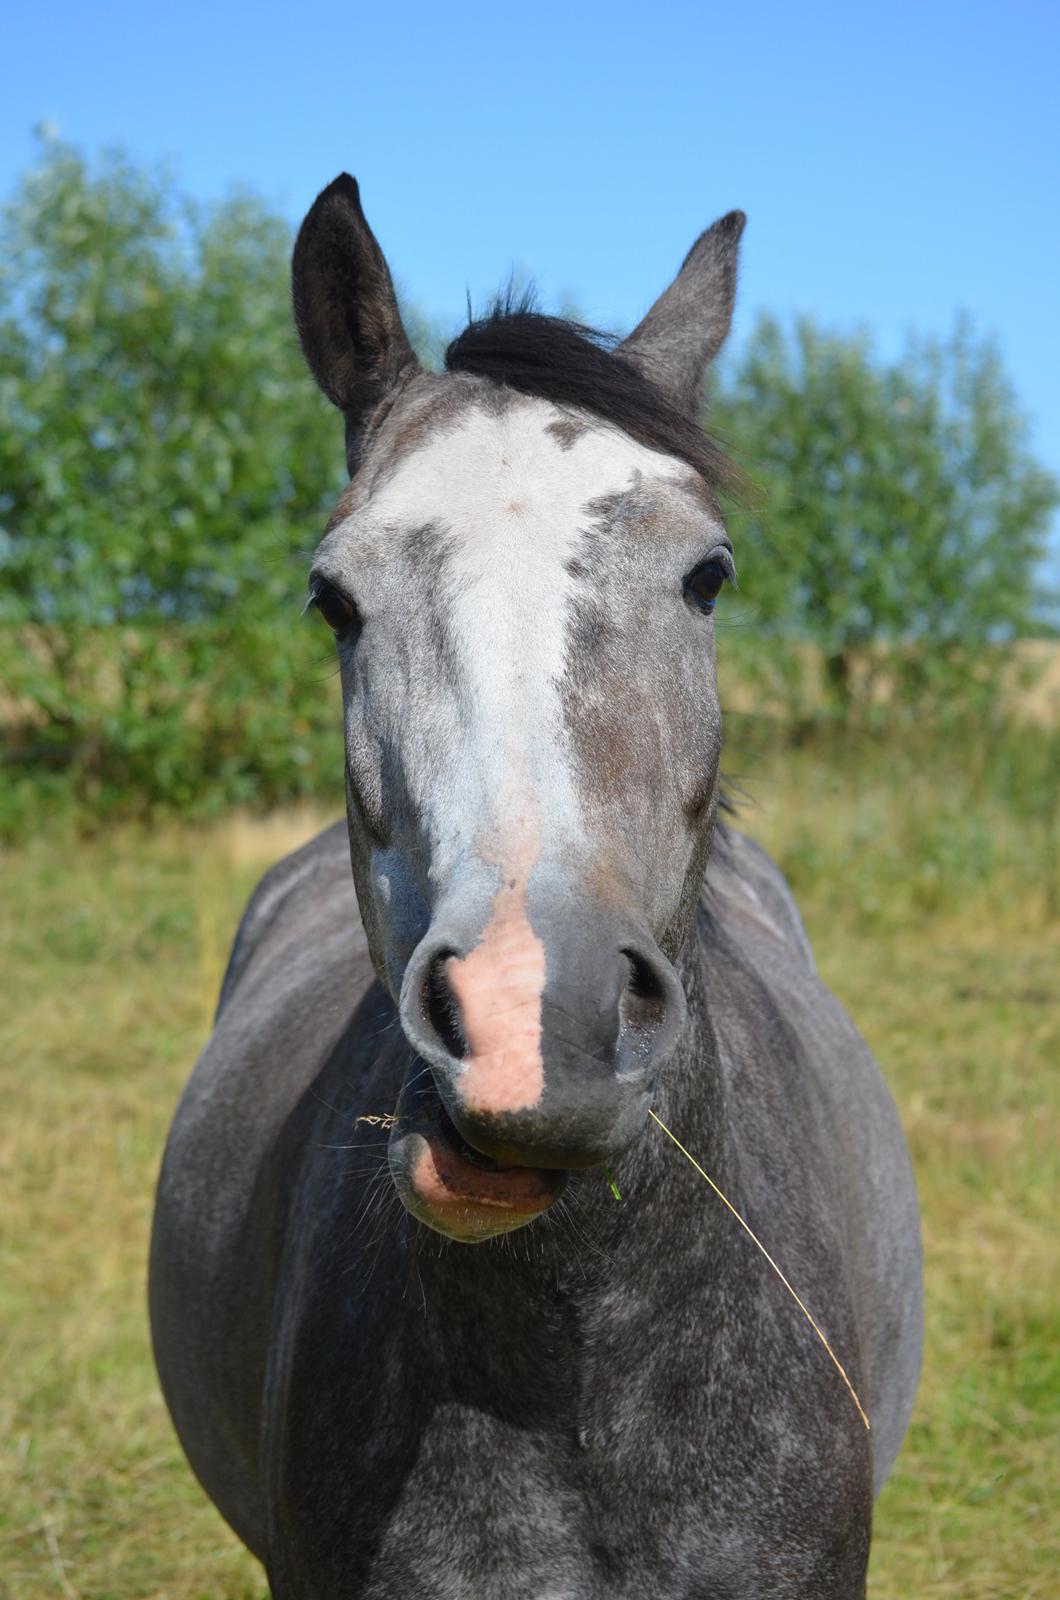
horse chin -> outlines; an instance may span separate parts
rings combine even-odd
[[[413,1216],[439,1233],[460,1242],[475,1243],[525,1226],[550,1207],[563,1191],[568,1176],[565,1171],[499,1163],[478,1152],[463,1139],[438,1099],[427,1117],[422,1107],[411,1126],[401,1117],[391,1131],[388,1156],[391,1173],[401,1201]]]

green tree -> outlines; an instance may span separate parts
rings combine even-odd
[[[913,342],[902,359],[891,364],[875,358],[868,336],[843,337],[823,332],[805,317],[787,331],[772,317],[762,316],[744,350],[719,383],[712,416],[761,490],[757,507],[735,518],[745,598],[754,626],[746,631],[762,663],[797,683],[800,646],[809,640],[820,649],[831,707],[845,718],[870,706],[884,678],[888,703],[922,710],[930,703],[956,711],[988,694],[998,644],[1023,632],[1033,616],[1036,577],[1059,487],[1028,452],[1027,428],[995,349],[961,319],[948,342]]]
[[[306,560],[343,479],[341,425],[306,374],[290,319],[288,277],[291,231],[254,196],[243,192],[212,208],[193,205],[166,174],[142,169],[117,152],[92,165],[67,144],[49,140],[0,221],[0,661],[9,734],[9,787],[47,758],[97,799],[138,794],[146,803],[273,799],[329,783],[339,792],[340,755],[328,641],[300,617]],[[423,340],[430,326],[413,316]]]

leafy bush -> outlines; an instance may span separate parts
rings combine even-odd
[[[93,170],[67,145],[49,144],[9,210],[3,224],[0,337],[0,649],[9,752],[8,812],[31,805],[39,769],[64,770],[74,791],[100,807],[118,800],[177,806],[279,798],[337,780],[336,702],[327,685],[328,643],[299,620],[306,558],[341,482],[341,426],[306,377],[291,325],[287,284],[290,231],[253,197],[243,195],[208,210],[191,205],[164,175],[145,173],[114,154]]]
[[[741,356],[723,374],[714,403],[713,424],[731,440],[761,492],[757,507],[732,516],[746,599],[745,624],[734,641],[745,670],[767,683],[779,703],[798,719],[827,710],[844,720],[903,712],[957,717],[989,707],[996,694],[1000,644],[1022,635],[1034,616],[1037,575],[1059,486],[1033,459],[1026,444],[1027,426],[994,349],[961,320],[949,342],[913,342],[902,360],[887,364],[874,356],[869,338],[828,335],[804,317],[789,330],[763,315]]]

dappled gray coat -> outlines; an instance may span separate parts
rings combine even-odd
[[[674,283],[617,353],[527,308],[506,307],[456,340],[441,376],[421,372],[402,330],[389,276],[350,179],[338,179],[314,205],[295,249],[295,316],[313,373],[345,417],[351,479],[313,563],[310,598],[336,634],[343,677],[348,818],[268,873],[243,917],[214,1029],[180,1105],[163,1162],[152,1248],[150,1311],[165,1398],[193,1467],[223,1515],[264,1563],[276,1600],[629,1600],[863,1596],[873,1497],[897,1454],[916,1387],[921,1321],[918,1215],[905,1145],[887,1089],[862,1040],[820,980],[788,887],[761,850],[717,822],[721,733],[714,670],[714,602],[736,571],[718,500],[726,469],[694,418],[702,372],[729,328],[742,216],[726,217],[698,241]],[[815,1318],[850,1383],[739,1223],[647,1114],[674,1132],[764,1242]]]

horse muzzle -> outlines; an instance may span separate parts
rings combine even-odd
[[[644,932],[599,916],[566,928],[553,922],[546,939],[539,938],[525,917],[470,942],[451,916],[434,925],[412,955],[402,986],[401,1018],[406,1037],[429,1066],[446,1119],[467,1147],[501,1166],[552,1171],[589,1167],[612,1159],[643,1126],[656,1074],[674,1048],[685,1023],[685,996],[672,966]]]

